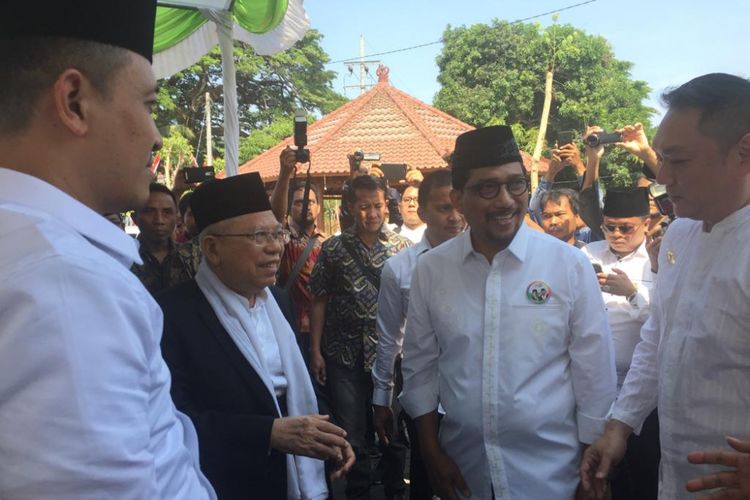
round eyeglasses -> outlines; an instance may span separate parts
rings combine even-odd
[[[487,200],[495,198],[499,193],[502,187],[505,186],[509,194],[513,196],[520,196],[527,192],[529,184],[527,179],[523,177],[516,177],[506,182],[484,181],[479,182],[471,186],[467,186],[466,189],[482,198]]]

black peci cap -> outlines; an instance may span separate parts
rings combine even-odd
[[[521,154],[510,127],[506,126],[491,126],[466,132],[457,137],[452,158],[452,167],[454,171],[502,165],[507,163],[516,162],[523,164]]]
[[[82,0],[45,2],[41,3],[28,1],[12,1],[3,6],[0,18],[0,39],[15,39],[27,37],[64,37],[92,41],[124,48],[141,55],[150,61],[152,60],[156,9],[156,0]]]
[[[190,200],[190,205],[199,233],[207,227],[220,221],[247,214],[272,210],[262,179],[257,172],[254,172],[205,182],[196,188]]]
[[[649,216],[649,206],[648,189],[639,187],[628,191],[622,191],[608,190],[604,198],[604,206],[602,212],[604,216],[620,218]]]

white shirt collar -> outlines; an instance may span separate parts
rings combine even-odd
[[[508,247],[500,252],[507,252],[516,257],[520,262],[524,262],[527,252],[529,238],[531,229],[527,226],[525,222],[522,222],[517,232]],[[484,257],[474,250],[471,240],[471,227],[462,234],[455,238],[463,238],[461,255],[465,261],[471,254],[476,255],[484,259]]]
[[[134,263],[142,263],[135,240],[102,216],[61,190],[42,180],[27,174],[0,167],[0,203],[13,204],[29,209],[45,217],[55,219],[60,223],[66,225],[83,236],[91,243],[111,255],[128,268]]]

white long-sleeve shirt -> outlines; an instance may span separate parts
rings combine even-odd
[[[636,294],[629,300],[624,296],[602,292],[613,340],[618,381],[618,388],[622,385],[629,368],[635,347],[640,340],[640,330],[648,317],[650,309],[650,295],[655,276],[651,271],[651,267],[645,241],[633,252],[621,258],[612,252],[607,241],[603,240],[588,244],[582,250],[592,262],[600,264],[604,273],[613,273],[612,269],[618,269],[624,272],[636,288]]]
[[[651,315],[641,331],[641,341],[636,347],[630,369],[611,416],[638,430],[647,416],[658,404],[659,412],[661,450],[660,499],[688,499],[694,496],[685,492],[685,483],[691,478],[725,469],[721,466],[688,464],[686,456],[690,451],[727,448],[724,436],[750,437],[750,243],[750,206],[746,206],[714,226],[710,232],[703,231],[702,223],[678,218],[670,226],[661,244],[658,279],[652,292]]]
[[[446,413],[441,423],[440,442],[447,454],[457,463],[475,499],[490,499],[492,487],[498,500],[539,498],[572,499],[577,485],[581,442],[590,443],[601,434],[605,416],[615,396],[616,384],[613,349],[602,298],[591,264],[579,249],[522,225],[509,247],[495,255],[491,264],[471,246],[471,230],[422,255],[412,278],[402,369],[405,383],[400,402],[413,418],[435,411],[440,401]],[[546,300],[533,300],[543,288],[552,293]]]
[[[420,255],[431,248],[428,240],[424,235],[418,243],[400,252],[386,261],[381,274],[376,323],[376,329],[378,336],[377,354],[372,370],[372,376],[374,387],[372,404],[391,407],[394,382],[394,364],[397,356],[401,353],[402,349],[412,275]]]
[[[196,434],[191,422],[174,408],[170,395],[170,375],[159,350],[163,316],[156,302],[128,268],[140,259],[133,239],[107,220],[58,189],[34,177],[0,167],[0,369],[0,499],[9,500],[183,499],[188,500],[215,499],[213,490],[199,470]]]

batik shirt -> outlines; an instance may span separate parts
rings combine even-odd
[[[329,361],[348,368],[362,367],[368,372],[371,368],[375,357],[377,344],[376,319],[378,292],[378,283],[382,269],[387,259],[411,245],[411,241],[383,227],[373,247],[368,248],[355,233],[355,227],[352,227],[324,242],[311,276],[309,287],[313,295],[328,298],[325,313],[325,319],[321,349],[324,357]],[[357,253],[357,261],[348,248]]]
[[[144,264],[134,264],[130,270],[138,277],[145,287],[152,295],[160,291],[190,280],[195,274],[193,245],[175,243],[170,241],[170,251],[161,263],[148,251],[139,238],[141,245],[138,250]]]

